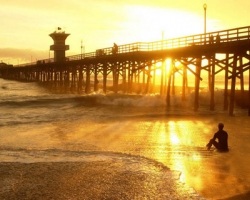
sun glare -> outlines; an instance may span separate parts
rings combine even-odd
[[[172,61],[169,57],[166,61],[166,70],[167,74],[170,72]]]
[[[175,133],[171,133],[170,136],[170,140],[173,145],[177,145],[181,142],[180,141],[178,137]]]
[[[152,76],[155,75],[157,85],[158,84],[160,84],[163,77],[164,80],[163,76],[168,76],[170,72],[172,61],[169,57],[168,59],[167,59],[162,62],[157,62],[154,67],[155,67],[155,71],[150,73]]]
[[[153,41],[156,40],[176,37],[199,33],[203,31],[203,20],[202,16],[196,15],[190,12],[179,10],[169,9],[156,7],[136,6],[130,6],[126,9],[128,9],[129,17],[128,15],[129,24],[127,24],[128,28],[132,31],[134,31],[134,34],[138,35],[138,38],[149,41]]]
[[[170,136],[169,134],[171,144],[176,145],[178,145],[180,142],[179,138],[176,133],[176,123],[172,121],[170,121],[169,124],[169,128]]]

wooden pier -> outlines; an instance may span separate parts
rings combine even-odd
[[[140,85],[140,93],[148,93],[150,84],[155,84],[157,73],[160,77],[160,95],[166,95],[166,103],[169,107],[171,97],[175,91],[176,74],[182,75],[181,86],[182,100],[185,101],[187,93],[188,79],[192,79],[194,83],[194,111],[197,111],[199,107],[199,100],[200,84],[202,80],[207,79],[210,96],[210,110],[215,110],[215,98],[216,76],[223,75],[224,79],[224,101],[223,109],[228,110],[229,115],[233,115],[235,102],[236,88],[237,83],[239,83],[242,94],[247,90],[248,92],[248,114],[250,117],[250,26],[244,27],[177,38],[146,43],[142,42],[122,45],[99,49],[94,52],[71,56],[58,60],[50,59],[40,60],[34,63],[28,63],[12,67],[8,66],[0,66],[0,78],[17,80],[22,81],[36,81],[50,84],[56,87],[74,89],[81,93],[83,92],[87,94],[102,89],[105,94],[111,82],[112,91],[116,92],[121,91],[125,93],[130,93],[135,84]],[[248,83],[248,88],[243,87]]]

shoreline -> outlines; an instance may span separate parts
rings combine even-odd
[[[0,198],[3,199],[55,199],[59,200],[72,199],[120,199],[163,199],[204,200],[195,191],[179,181],[178,176],[168,169],[158,168],[151,172],[127,170],[123,162],[103,161],[93,162],[60,162],[38,163],[0,163]]]
[[[153,173],[146,173],[142,171],[125,170],[123,165],[119,166],[116,162],[104,161],[88,162],[44,162],[30,163],[8,162],[0,162],[0,199],[20,199],[31,200],[35,199],[40,200],[54,199],[61,200],[70,199],[79,200],[84,199],[88,200],[97,199],[122,199],[126,200],[135,199],[156,199],[163,200],[167,199],[176,200],[205,200],[206,198],[197,193],[194,189],[181,182],[177,173],[167,169],[167,172],[163,169]],[[244,193],[240,193],[230,197],[216,198],[222,200],[246,200],[250,199],[250,191]]]

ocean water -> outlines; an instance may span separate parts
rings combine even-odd
[[[89,95],[67,94],[61,94],[55,93],[35,83],[25,83],[0,79],[0,106],[1,110],[0,121],[0,163],[11,162],[31,163],[48,162],[64,162],[110,160],[130,160],[129,168],[134,169],[140,167],[145,168],[153,163],[156,165],[161,164],[180,174],[179,180],[193,188],[200,194],[208,199],[225,198],[250,191],[250,170],[248,158],[250,148],[246,141],[250,139],[249,117],[247,115],[247,110],[236,108],[234,117],[229,117],[227,111],[223,111],[221,103],[222,91],[217,91],[216,96],[216,111],[209,111],[209,101],[207,93],[201,93],[201,99],[199,111],[195,113],[192,108],[193,94],[189,94],[187,102],[182,103],[178,95],[171,99],[172,107],[166,107],[165,98],[155,94],[148,95],[122,94],[110,94],[94,93]],[[213,151],[207,151],[205,145],[217,130],[217,122],[223,122],[229,134],[229,153],[223,154]],[[147,160],[142,165],[142,158]]]

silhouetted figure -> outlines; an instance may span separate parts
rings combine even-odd
[[[216,37],[216,42],[217,44],[220,43],[220,35],[218,33]]]
[[[210,140],[208,144],[206,145],[208,150],[212,147],[213,144],[219,151],[228,151],[228,136],[227,132],[223,130],[224,126],[223,122],[218,124],[218,129],[219,129],[214,135],[214,137]],[[219,141],[216,141],[217,140]]]
[[[119,53],[118,52],[118,46],[115,42],[114,45],[112,49],[113,54]]]
[[[215,43],[214,42],[214,38],[212,34],[209,38],[210,45],[211,44]]]

